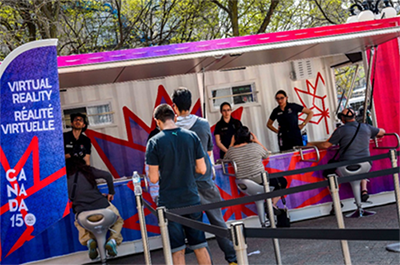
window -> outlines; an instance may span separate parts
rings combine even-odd
[[[211,105],[214,110],[219,110],[220,105],[224,102],[228,102],[232,105],[246,105],[258,102],[257,97],[257,91],[255,91],[255,82],[250,84],[246,84],[233,86],[216,88],[210,90],[212,97],[210,98],[211,102]]]
[[[110,104],[101,104],[103,105],[98,105],[83,107],[72,108],[63,110],[63,125],[64,129],[71,128],[71,124],[70,115],[74,113],[82,113],[88,116],[89,126],[99,126],[111,124],[113,123],[113,112],[111,110]]]

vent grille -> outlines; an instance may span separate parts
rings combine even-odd
[[[291,76],[293,80],[301,80],[315,78],[316,74],[315,73],[313,64],[312,60],[299,60],[301,61],[296,61],[292,62],[293,72]]]

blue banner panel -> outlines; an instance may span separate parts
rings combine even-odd
[[[34,259],[37,251],[25,252],[25,257],[12,254],[63,217],[68,201],[63,144],[62,125],[58,77],[56,40],[44,40],[29,43],[20,47],[11,53],[0,66],[1,104],[0,165],[0,176],[1,206],[0,210],[1,226],[1,237],[0,262],[8,264],[16,264]]]

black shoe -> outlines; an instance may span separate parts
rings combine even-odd
[[[369,195],[367,190],[363,190],[362,192],[361,199],[362,202],[367,202],[369,198]]]
[[[273,208],[274,215],[278,215],[277,216],[281,214],[283,212],[279,209],[274,207]]]
[[[333,204],[332,203],[332,208],[330,212],[330,215],[335,215],[335,212]],[[341,208],[343,208],[344,205],[341,203],[339,204],[341,204]]]

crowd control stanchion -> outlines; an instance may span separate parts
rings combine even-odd
[[[158,207],[157,210],[158,223],[160,228],[161,236],[162,240],[163,250],[165,262],[166,265],[173,265],[172,255],[171,250],[167,225],[167,220],[165,216],[166,207]]]
[[[334,209],[339,229],[345,229],[343,215],[341,209],[339,194],[338,184],[337,179],[337,175],[333,174],[329,175],[328,176],[330,189],[333,202]],[[341,245],[345,263],[347,265],[351,265],[351,261],[349,248],[347,240],[341,240]]]
[[[272,203],[272,200],[273,199],[269,198],[265,201],[267,201],[267,206],[268,214],[271,226],[271,228],[275,229],[276,227]],[[276,261],[278,265],[281,265],[282,263],[280,250],[279,241],[277,238],[273,238],[273,244],[275,252]],[[262,178],[264,186],[264,190],[266,193],[270,192],[269,181],[267,176],[268,172],[263,172],[262,174]]]
[[[394,189],[397,207],[397,212],[399,224],[400,227],[400,192],[399,175],[400,174],[397,173],[393,174],[394,185]],[[390,155],[391,159],[392,167],[397,167],[397,160],[396,151],[395,149],[391,149],[390,151]],[[386,248],[388,251],[399,252],[400,252],[400,243],[395,243],[393,244],[387,245]]]
[[[145,259],[146,265],[150,265],[151,263],[151,259],[149,245],[147,232],[145,218],[144,211],[144,207],[142,201],[142,195],[141,180],[139,174],[135,171],[133,175],[132,180],[134,187],[134,191],[135,195],[138,214],[139,218],[140,228],[142,238],[144,255]]]
[[[237,262],[240,265],[245,265],[249,264],[248,261],[247,250],[247,246],[244,235],[244,226],[243,222],[235,222],[231,224],[231,232],[233,241],[233,245],[236,252]]]

